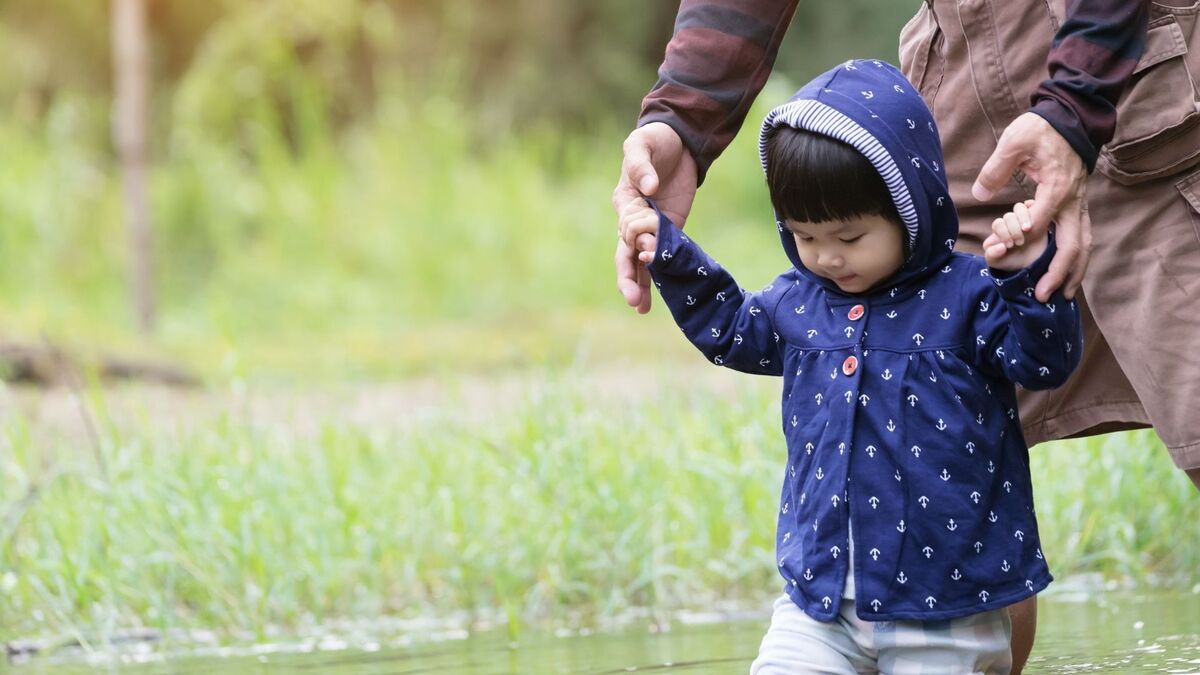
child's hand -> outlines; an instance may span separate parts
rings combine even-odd
[[[1033,205],[1033,200],[1015,204],[1014,209],[992,223],[992,233],[982,242],[986,261],[991,268],[1008,271],[1016,271],[1024,268],[1033,263],[1045,250],[1047,239],[1046,233],[1034,237],[1030,232],[1031,220],[1029,208]]]
[[[619,220],[620,236],[628,247],[638,252],[638,260],[642,263],[649,263],[653,261],[657,245],[657,237],[659,217],[655,210],[651,208],[644,199],[638,198],[627,204],[621,211]]]

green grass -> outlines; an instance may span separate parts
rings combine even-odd
[[[105,103],[61,97],[39,127],[0,119],[0,306],[6,337],[47,338],[86,351],[137,352],[181,360],[214,385],[212,392],[163,412],[151,406],[131,423],[93,393],[99,437],[50,433],[44,422],[11,414],[0,422],[0,638],[43,635],[101,641],[123,626],[205,627],[230,636],[340,617],[427,616],[462,610],[504,613],[519,625],[612,615],[630,606],[709,607],[717,599],[758,598],[777,589],[772,532],[783,452],[777,433],[776,382],[733,377],[710,387],[671,363],[698,363],[663,311],[637,318],[617,299],[612,270],[615,220],[607,201],[617,174],[623,125],[599,122],[588,135],[544,127],[486,134],[455,100],[433,94],[405,101],[402,88],[389,87],[372,116],[335,135],[319,114],[322,105],[298,94],[292,115],[307,122],[290,134],[267,106],[248,121],[238,142],[207,137],[180,112],[152,168],[161,322],[151,338],[136,336],[125,283],[126,255],[116,174],[105,144]],[[1144,581],[1186,576],[1200,567],[1200,541],[1179,534],[1200,518],[1200,499],[1149,433],[1041,447],[1032,453],[1046,552],[1057,574],[1089,572]],[[787,265],[772,225],[752,133],[744,133],[709,175],[688,227],[749,288],[766,283]],[[465,376],[486,391],[434,405],[435,415],[401,423],[389,418],[428,402],[402,397],[363,424],[352,422],[345,404],[313,404],[313,385],[422,377],[447,381]],[[298,411],[259,418],[241,392],[279,379]],[[534,386],[487,391],[492,378],[508,372],[555,373]],[[761,97],[750,125],[792,89],[782,82]]]
[[[297,403],[293,413],[259,414],[236,391],[208,417],[179,425],[149,413],[133,424],[105,416],[104,399],[92,399],[100,418],[98,447],[81,438],[56,440],[17,417],[4,424],[0,456],[0,537],[1,636],[78,635],[97,641],[119,627],[214,628],[226,636],[347,617],[443,615],[456,610],[504,613],[519,625],[611,616],[630,606],[709,608],[716,599],[758,599],[774,590],[773,527],[783,450],[777,431],[775,381],[736,377],[699,378],[686,369],[621,375],[567,372],[492,392],[486,382],[434,406],[435,414],[370,426],[350,423],[342,406]],[[1200,498],[1150,434],[1138,433],[1037,447],[1032,457],[1045,551],[1057,576],[1096,571],[1110,578],[1194,580],[1200,564],[1200,539],[1183,535],[1200,517]],[[41,489],[24,508],[14,503],[35,484]],[[644,381],[648,391],[626,399]]]

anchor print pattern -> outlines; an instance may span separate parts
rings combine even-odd
[[[794,265],[759,292],[745,292],[731,275],[660,213],[656,258],[648,270],[678,326],[709,361],[741,372],[782,377],[782,427],[789,451],[777,515],[776,560],[790,598],[814,619],[832,620],[852,558],[861,617],[879,620],[954,618],[1018,600],[1044,588],[1051,579],[1040,549],[1014,387],[1045,388],[1061,385],[1077,363],[1082,339],[1076,306],[1056,293],[1046,305],[1023,292],[1044,274],[1055,249],[1052,241],[1034,264],[1013,274],[988,269],[981,258],[952,251],[958,237],[957,218],[939,171],[941,156],[927,110],[914,92],[892,89],[905,81],[891,68],[842,69],[841,93],[855,93],[858,103],[844,111],[804,93],[772,112],[764,126],[790,125],[845,139],[869,157],[885,157],[878,164],[913,246],[909,260],[886,284],[862,294],[848,294],[802,266],[790,232],[777,223],[782,246]],[[885,147],[882,137],[907,139],[904,148]],[[876,117],[860,112],[865,103]]]

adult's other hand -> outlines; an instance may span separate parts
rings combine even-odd
[[[679,227],[683,227],[696,195],[698,175],[695,161],[674,129],[664,123],[656,122],[635,129],[626,139],[623,146],[624,155],[620,178],[612,196],[612,204],[618,214],[633,200],[643,196],[653,197],[661,210]],[[637,252],[648,249],[650,237],[644,234],[633,248],[618,240],[615,259],[617,275],[617,286],[628,304],[644,314],[651,309],[650,279],[645,265],[637,260]]]
[[[1057,250],[1048,271],[1037,284],[1036,297],[1044,303],[1062,285],[1066,297],[1073,298],[1081,283],[1086,270],[1092,244],[1091,224],[1087,209],[1086,194],[1087,171],[1082,159],[1058,132],[1038,114],[1027,112],[1016,118],[1003,132],[996,148],[984,165],[972,189],[973,196],[980,201],[987,201],[1006,184],[1014,172],[1019,170],[1037,183],[1028,231],[1039,234],[1047,229],[1051,220],[1055,221]]]

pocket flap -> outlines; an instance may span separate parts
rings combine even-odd
[[[1182,195],[1196,212],[1200,215],[1200,171],[1198,171],[1177,182],[1176,186]]]
[[[1170,58],[1188,53],[1187,44],[1181,29],[1173,15],[1154,21],[1148,31],[1145,50],[1133,72],[1137,73]]]

